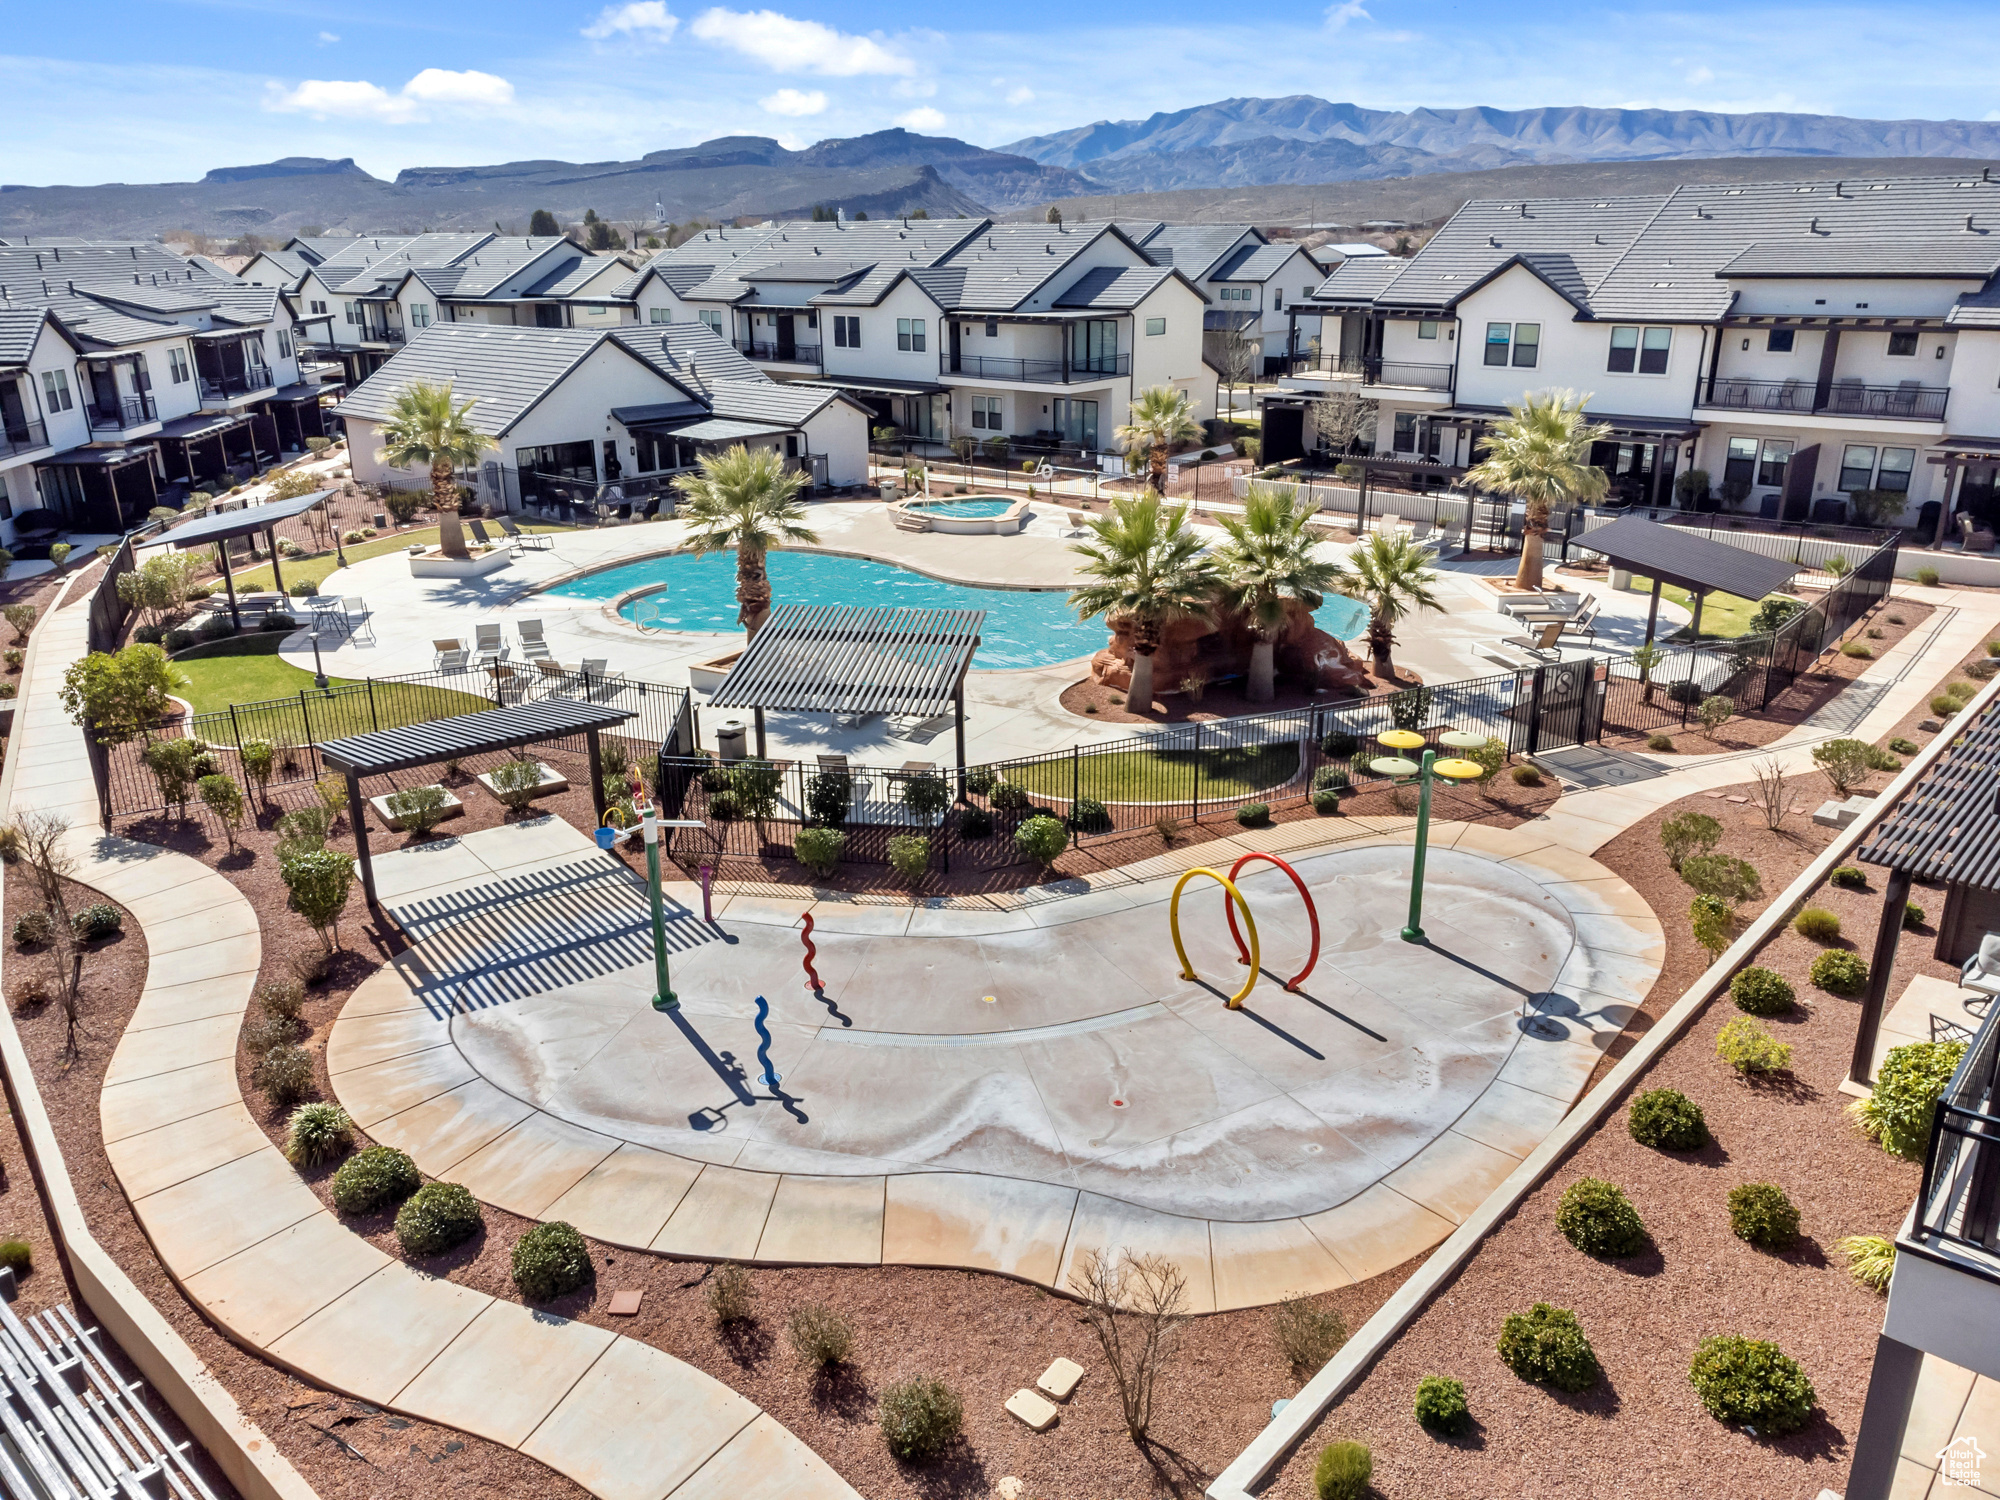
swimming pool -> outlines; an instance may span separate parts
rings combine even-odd
[[[1108,635],[1101,621],[1079,622],[1064,590],[1022,590],[982,588],[950,583],[878,561],[816,552],[777,551],[766,558],[775,602],[986,610],[974,666],[985,669],[1038,667],[1089,655],[1104,645]],[[700,558],[684,553],[652,558],[586,575],[547,590],[553,596],[604,601],[642,588],[648,592],[621,605],[621,617],[658,629],[739,633],[735,595],[736,565],[734,553],[714,553]]]
[[[972,499],[922,500],[908,502],[907,508],[935,516],[968,519],[986,519],[1003,515],[1018,502],[1005,498],[976,498]]]

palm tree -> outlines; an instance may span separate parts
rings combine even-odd
[[[1154,655],[1161,643],[1165,626],[1176,619],[1208,614],[1219,579],[1213,563],[1205,554],[1203,541],[1188,522],[1188,507],[1165,508],[1158,494],[1149,490],[1141,495],[1114,498],[1109,513],[1090,522],[1096,540],[1075,545],[1070,549],[1088,560],[1081,572],[1097,581],[1074,588],[1070,598],[1081,620],[1103,615],[1110,621],[1131,620],[1134,652],[1127,703],[1142,714],[1152,705]]]
[[[412,381],[395,395],[389,419],[379,429],[383,445],[376,460],[395,468],[429,467],[434,507],[440,517],[440,549],[446,556],[462,558],[469,556],[458,517],[457,470],[474,466],[483,452],[496,445],[493,439],[472,426],[467,416],[475,400],[456,405],[451,381],[440,385]]]
[[[1520,589],[1541,588],[1544,541],[1552,505],[1590,502],[1604,497],[1610,482],[1602,470],[1586,463],[1592,445],[1611,436],[1609,425],[1588,422],[1583,411],[1591,396],[1560,390],[1524,396],[1478,445],[1485,458],[1466,473],[1467,484],[1525,501],[1526,509],[1522,554],[1515,583]]]
[[[1355,546],[1344,570],[1333,586],[1337,591],[1365,605],[1370,611],[1368,634],[1372,672],[1379,680],[1394,681],[1391,653],[1398,623],[1417,610],[1441,611],[1443,607],[1432,589],[1439,575],[1427,569],[1436,553],[1407,538],[1374,534]]]
[[[1149,488],[1163,494],[1167,480],[1167,458],[1172,447],[1177,443],[1198,441],[1203,435],[1201,426],[1192,418],[1192,398],[1170,386],[1162,385],[1143,389],[1129,406],[1129,422],[1116,428],[1114,437],[1123,450],[1135,460],[1142,452],[1146,458]]]
[[[767,551],[784,544],[817,544],[819,537],[802,524],[806,514],[797,497],[806,486],[805,476],[787,468],[776,449],[751,450],[740,444],[719,455],[702,454],[699,473],[675,478],[673,485],[687,500],[681,516],[690,523],[689,543],[697,556],[732,549],[736,551],[739,621],[752,638],[771,611],[772,592],[766,565]]]
[[[1297,503],[1295,490],[1253,483],[1246,490],[1243,515],[1220,520],[1229,538],[1217,556],[1224,573],[1223,598],[1244,615],[1254,635],[1247,696],[1251,702],[1268,702],[1274,698],[1275,641],[1286,623],[1288,601],[1296,600],[1310,610],[1317,609],[1342,575],[1341,565],[1315,557],[1316,538],[1306,525],[1308,511]]]

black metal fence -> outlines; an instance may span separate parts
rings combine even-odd
[[[1923,1179],[1912,1237],[1919,1244],[1945,1243],[1970,1249],[1988,1264],[1987,1279],[2000,1281],[2000,1269],[1991,1260],[2000,1249],[2000,1007],[1995,1007],[1978,1029],[1937,1104],[1926,1152]]]

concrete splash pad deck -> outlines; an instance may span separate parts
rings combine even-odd
[[[908,1263],[985,1268],[1056,1286],[1088,1245],[1162,1251],[1185,1263],[1201,1308],[1250,1305],[1365,1278],[1439,1241],[1559,1120],[1658,972],[1661,931],[1633,891],[1602,867],[1521,831],[1440,827],[1429,868],[1426,948],[1402,943],[1408,840],[1364,839],[1293,859],[1322,912],[1323,956],[1297,996],[1280,989],[1309,949],[1305,911],[1284,875],[1264,864],[1244,872],[1269,975],[1235,1013],[1214,989],[1178,978],[1162,880],[1004,912],[822,903],[814,932],[824,999],[803,987],[798,904],[733,897],[710,928],[683,905],[669,919],[677,1015],[656,1013],[642,890],[622,868],[554,818],[434,842],[380,861],[384,900],[418,945],[355,994],[328,1041],[335,1091],[366,1130],[502,1208],[565,1220],[606,1241],[668,1253],[785,1263]],[[1193,882],[1182,908],[1189,953],[1203,978],[1233,990],[1242,976],[1212,882]],[[768,998],[776,1089],[760,1083],[756,995]]]

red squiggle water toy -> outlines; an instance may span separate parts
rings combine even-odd
[[[1304,883],[1290,865],[1278,857],[1260,852],[1251,852],[1240,857],[1230,868],[1230,880],[1234,882],[1245,865],[1255,860],[1263,860],[1276,866],[1290,877],[1306,906],[1311,926],[1311,951],[1307,964],[1282,987],[1288,992],[1297,992],[1299,986],[1315,967],[1320,951],[1320,928],[1315,905]],[[1225,899],[1225,909],[1231,935],[1239,950],[1239,962],[1251,963],[1251,955],[1238,930],[1234,904]]]
[[[814,922],[811,913],[806,913],[803,918],[802,941],[805,949],[804,968],[807,978],[807,987],[817,992],[822,989],[823,985],[814,967],[816,948],[811,938]]]

